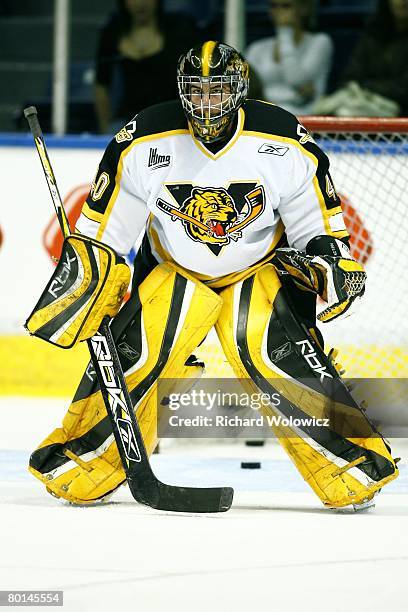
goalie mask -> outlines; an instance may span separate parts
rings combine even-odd
[[[186,54],[182,55],[178,63],[177,78],[179,94],[181,99],[182,105],[190,124],[195,138],[202,142],[207,143],[215,142],[226,138],[237,111],[245,100],[248,92],[249,78],[249,67],[245,60],[234,48],[222,43],[212,41],[208,41],[203,44],[190,49]]]

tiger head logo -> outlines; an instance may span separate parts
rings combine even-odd
[[[222,245],[229,243],[230,238],[228,234],[228,230],[237,220],[238,214],[233,200],[226,190],[221,188],[193,188],[190,196],[184,201],[180,210],[184,213],[198,222],[197,224],[189,222],[188,220],[183,220],[184,226],[188,234],[193,240],[203,242]]]

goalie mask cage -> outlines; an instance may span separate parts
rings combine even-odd
[[[351,316],[340,321],[319,325],[325,338],[325,350],[334,347],[339,349],[338,359],[345,367],[347,377],[361,377],[374,378],[395,377],[402,378],[408,376],[408,247],[408,119],[303,117],[302,121],[317,143],[328,154],[333,182],[341,200],[346,224],[351,237],[351,248],[353,256],[364,264],[368,275],[365,295]],[[206,351],[199,354],[207,361],[207,377],[226,377],[233,375],[217,342],[211,334],[206,344]]]

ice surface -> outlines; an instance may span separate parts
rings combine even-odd
[[[227,514],[201,515],[164,513],[137,505],[123,486],[107,505],[82,508],[65,505],[47,494],[43,486],[25,471],[29,452],[60,421],[66,402],[4,398],[0,402],[2,425],[0,436],[0,589],[64,589],[64,609],[71,612],[136,610],[143,612],[259,611],[348,612],[402,612],[407,609],[408,589],[406,577],[408,566],[408,466],[403,463],[399,479],[378,496],[376,508],[363,514],[355,514],[351,511],[334,512],[324,509],[279,448],[273,442],[262,448],[247,448],[242,445],[192,444],[179,447],[165,443],[163,453],[152,458],[157,476],[168,482],[199,485],[228,484],[236,488],[234,506]],[[262,470],[242,470],[239,463],[244,459],[261,460]],[[403,444],[396,454],[406,453]]]

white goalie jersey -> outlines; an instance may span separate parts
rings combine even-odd
[[[343,239],[348,237],[339,200],[330,175],[328,159],[295,117],[281,108],[264,102],[249,100],[238,112],[235,128],[229,140],[220,147],[206,146],[193,137],[180,104],[175,101],[151,107],[143,111],[120,131],[107,147],[77,226],[77,231],[107,243],[123,256],[129,252],[142,232],[146,232],[146,237],[152,254],[157,261],[173,261],[211,286],[222,286],[236,280],[270,260],[276,247],[288,245],[303,251],[313,237],[324,234]]]

